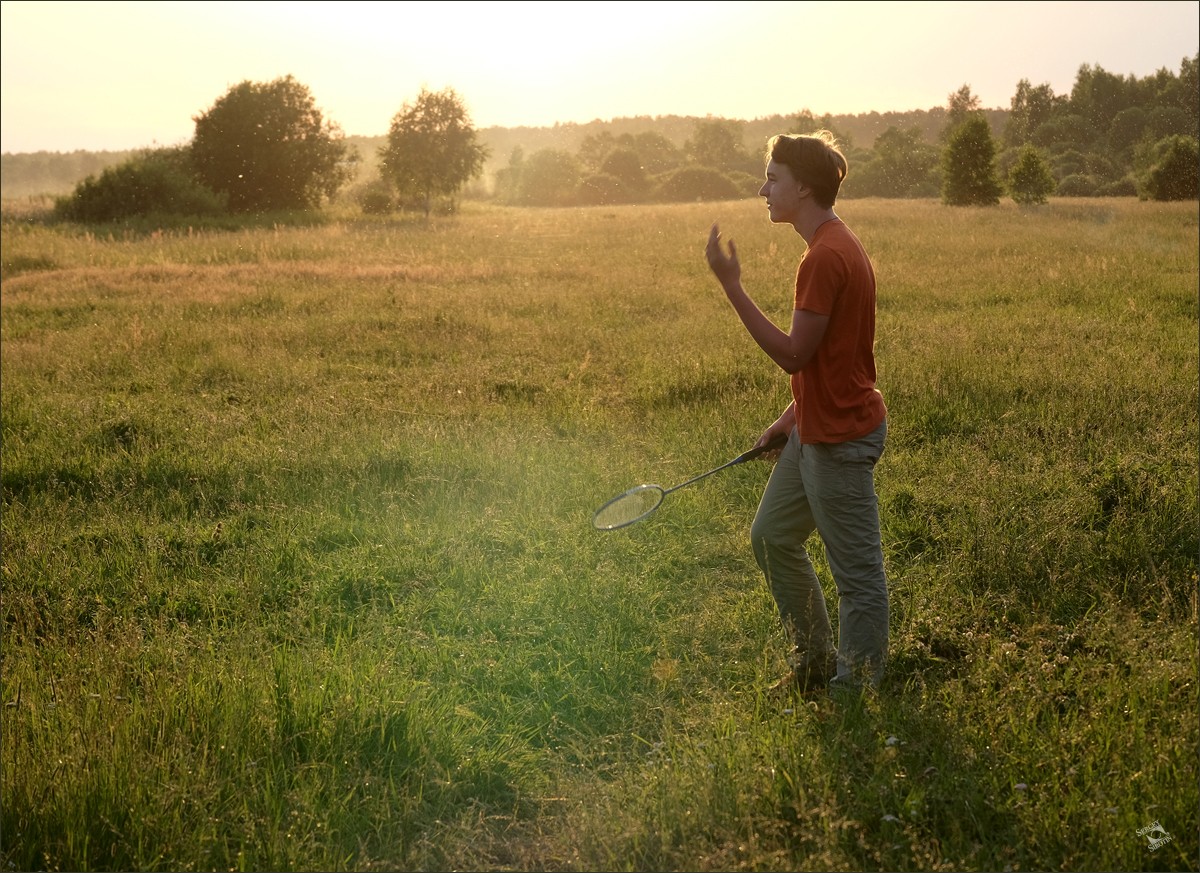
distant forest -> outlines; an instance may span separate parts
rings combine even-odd
[[[644,116],[555,125],[551,127],[479,128],[479,140],[489,151],[483,182],[490,188],[497,172],[507,166],[514,149],[520,148],[528,155],[548,148],[576,154],[587,139],[606,132],[616,138],[650,132],[663,136],[681,149],[695,132],[698,123],[713,119],[679,116]],[[78,151],[66,152],[4,153],[0,158],[0,196],[6,199],[45,195],[61,196],[70,192],[80,181],[136,156],[141,150],[111,151]],[[923,138],[934,144],[946,122],[946,108],[937,109],[825,117],[849,143],[869,145],[889,127],[920,129]],[[794,129],[797,116],[778,115],[741,123],[746,144],[760,148],[769,136]],[[374,137],[346,136],[346,141],[360,153],[359,181],[375,176],[378,163],[377,152],[387,139],[384,135]],[[1001,132],[1007,120],[1009,110],[984,110],[994,131]]]
[[[1059,196],[1132,196],[1165,141],[1179,138],[1191,152],[1200,133],[1200,87],[1197,76],[1198,56],[1183,59],[1177,72],[1164,68],[1144,78],[1114,74],[1092,65],[1081,65],[1070,94],[1055,95],[1048,85],[1020,81],[1007,109],[982,109],[967,84],[947,96],[947,105],[923,110],[815,117],[807,111],[743,121],[711,117],[643,116],[541,127],[479,128],[476,136],[488,152],[482,176],[461,193],[468,198],[496,197],[500,202],[540,205],[517,189],[522,175],[527,183],[539,156],[572,164],[572,174],[604,173],[604,158],[618,150],[632,151],[646,166],[665,156],[672,167],[684,165],[711,167],[730,177],[744,196],[754,196],[766,140],[773,134],[827,128],[837,134],[851,166],[842,196],[937,197],[941,177],[940,157],[949,132],[967,114],[984,116],[995,140],[995,171],[1002,182],[1023,147],[1034,146],[1043,157]],[[0,168],[0,196],[7,198],[68,195],[82,180],[129,160],[144,150],[5,153]],[[347,136],[344,141],[360,155],[357,174],[341,195],[353,199],[378,179],[379,151],[388,137]],[[713,145],[730,146],[717,156]],[[658,143],[652,155],[644,143]]]

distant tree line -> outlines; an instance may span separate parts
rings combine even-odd
[[[842,197],[938,197],[950,205],[987,205],[1007,194],[1020,203],[1042,203],[1050,196],[1134,196],[1162,200],[1196,199],[1198,110],[1197,58],[1184,59],[1178,75],[1165,70],[1143,79],[1113,75],[1096,66],[1082,66],[1070,95],[1055,95],[1049,86],[1020,81],[1007,114],[983,110],[967,84],[949,96],[943,112],[911,113],[904,123],[890,123],[875,133],[871,147],[862,147],[851,129],[879,123],[879,115],[817,118],[805,111],[790,119],[774,119],[774,127],[755,131],[752,141],[764,144],[771,133],[805,133],[822,127],[837,135],[851,167],[842,191]],[[654,131],[614,135],[604,130],[586,137],[574,152],[552,146],[529,153],[519,145],[512,150],[508,166],[496,172],[495,198],[516,205],[575,205],[725,198],[754,195],[760,183],[763,154],[745,148],[748,122],[708,119],[695,122],[692,135],[679,146]]]
[[[99,222],[155,213],[201,215],[317,210],[329,202],[348,199],[366,212],[453,210],[462,195],[517,206],[575,206],[732,199],[754,196],[759,187],[766,139],[775,133],[829,129],[839,140],[851,166],[841,197],[939,197],[948,205],[988,205],[1007,195],[1022,203],[1043,203],[1048,196],[1134,196],[1161,200],[1196,199],[1200,100],[1196,57],[1183,59],[1178,74],[1165,69],[1145,78],[1112,74],[1097,66],[1082,65],[1069,95],[1021,79],[1008,110],[984,109],[965,83],[942,107],[921,112],[814,117],[810,112],[754,120],[646,118],[538,129],[491,129],[486,137],[473,127],[462,100],[451,88],[435,93],[424,90],[395,114],[386,137],[347,139],[338,126],[324,119],[307,87],[288,76],[268,83],[240,82],[196,118],[195,137],[185,145],[127,153],[3,154],[5,187],[11,190],[16,176],[44,185],[64,172],[85,177],[54,203],[57,216],[69,220]],[[496,147],[508,149],[503,164]]]

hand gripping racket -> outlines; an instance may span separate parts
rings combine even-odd
[[[666,495],[730,467],[758,457],[765,453],[782,447],[788,440],[787,434],[778,434],[765,444],[745,452],[722,465],[670,488],[664,488],[656,484],[643,484],[630,489],[606,502],[594,514],[592,522],[597,530],[614,530],[634,524],[653,513],[662,502]]]

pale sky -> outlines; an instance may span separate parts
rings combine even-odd
[[[268,82],[290,74],[309,89],[324,116],[349,135],[384,136],[392,117],[425,89],[455,89],[477,128],[529,126],[665,115],[751,119],[810,110],[817,116],[945,107],[948,95],[966,83],[986,108],[1007,108],[1021,78],[1067,95],[1083,63],[1138,79],[1165,68],[1177,74],[1183,58],[1196,55],[1200,38],[1200,2],[1173,2],[593,2],[144,2],[1,0],[0,10],[0,106],[3,152],[120,150],[180,144],[192,139],[195,119],[240,81]]]

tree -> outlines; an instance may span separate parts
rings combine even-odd
[[[683,157],[679,149],[664,135],[655,131],[644,131],[634,136],[634,147],[642,163],[643,168],[648,175],[657,175],[676,168],[683,162]]]
[[[414,199],[422,204],[426,216],[430,215],[433,199],[438,196],[451,197],[469,181],[481,174],[488,149],[480,143],[462,101],[451,87],[436,93],[423,88],[413,104],[406,103],[392,120],[386,143],[380,150],[380,174],[406,199]]]
[[[1035,87],[1026,79],[1021,79],[1018,83],[1016,92],[1010,101],[1010,113],[1004,129],[1003,140],[1008,147],[1018,147],[1030,142],[1034,131],[1052,118],[1056,107],[1065,102],[1055,97],[1049,84],[1043,84]]]
[[[1132,97],[1135,90],[1136,80],[1127,81],[1124,77],[1107,72],[1099,66],[1083,64],[1078,71],[1070,97],[1071,111],[1084,117],[1097,129],[1106,131],[1118,113],[1134,104]]]
[[[1200,53],[1190,58],[1183,57],[1178,77],[1173,80],[1174,87],[1163,98],[1169,100],[1178,108],[1184,110],[1188,115],[1189,120],[1188,129],[1195,135],[1200,129],[1200,71]]]
[[[1159,141],[1152,149],[1153,162],[1145,176],[1141,188],[1141,198],[1161,201],[1176,201],[1196,199],[1200,196],[1200,142],[1194,137],[1176,135]]]
[[[213,190],[228,195],[229,210],[236,212],[316,208],[324,198],[332,198],[352,176],[357,154],[351,158],[339,126],[325,121],[308,89],[289,75],[269,83],[243,82],[234,86],[207,111],[195,118],[195,133],[191,150],[193,164],[200,180]]]
[[[1002,188],[994,175],[995,146],[987,120],[982,113],[976,113],[958,126],[952,134],[942,154],[943,177],[942,200],[946,205],[997,205]]]
[[[1099,134],[1094,124],[1085,116],[1068,110],[1059,114],[1035,128],[1029,140],[1035,145],[1054,150],[1078,149],[1088,151],[1094,147]]]
[[[611,176],[619,180],[631,199],[639,199],[648,188],[647,176],[638,153],[632,149],[619,147],[607,154],[600,167],[600,173]]]
[[[925,141],[919,129],[914,127],[903,131],[891,125],[875,140],[872,160],[863,165],[857,176],[854,192],[858,196],[905,197],[936,196],[937,188],[931,181],[938,159],[937,148]]]
[[[819,119],[807,108],[797,114],[791,129],[803,135],[809,135],[821,130],[827,131],[833,135],[842,154],[847,156],[853,148],[853,140],[850,135],[835,124],[835,118],[828,112]]]
[[[574,203],[580,182],[581,168],[575,156],[564,150],[548,148],[536,151],[521,163],[518,178],[516,201],[521,205],[542,206],[566,206]]]
[[[1008,174],[1008,189],[1013,200],[1019,204],[1026,205],[1046,203],[1048,197],[1055,189],[1056,183],[1045,160],[1037,149],[1031,145],[1025,145],[1020,149],[1016,161]]]
[[[1140,107],[1130,107],[1119,112],[1111,122],[1108,131],[1108,140],[1110,147],[1123,157],[1131,154],[1133,148],[1142,137],[1146,127],[1146,111]]]
[[[729,121],[721,119],[710,119],[698,122],[692,137],[685,144],[685,150],[696,164],[723,172],[735,170],[746,170],[749,159],[744,146],[741,122]]]
[[[603,130],[598,133],[587,136],[580,145],[577,151],[577,156],[585,170],[598,173],[604,161],[611,152],[619,148],[634,148],[634,139],[632,134],[626,133],[617,138],[610,130]]]
[[[524,148],[518,144],[511,151],[508,166],[498,169],[494,175],[494,195],[498,202],[513,204],[518,203],[520,198],[520,183],[524,162]]]
[[[946,123],[942,133],[943,140],[949,140],[957,128],[968,119],[974,117],[981,109],[980,99],[972,93],[969,84],[964,84],[955,92],[948,95]]]

